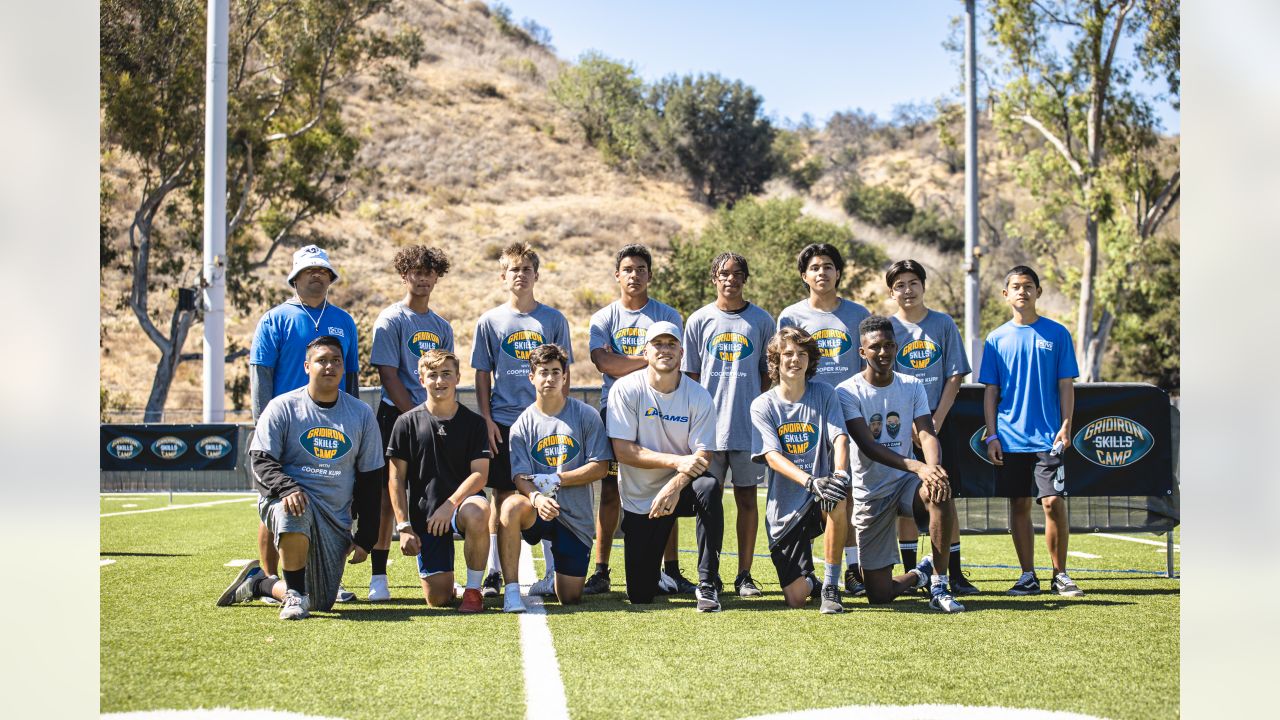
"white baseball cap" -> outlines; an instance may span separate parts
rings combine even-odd
[[[312,244],[301,248],[293,254],[293,266],[286,283],[292,285],[296,277],[302,270],[312,267],[323,267],[329,270],[335,282],[340,278],[330,263],[327,253],[316,245]]]
[[[679,327],[675,324],[668,321],[661,321],[655,323],[648,328],[646,336],[646,343],[651,342],[658,337],[662,335],[670,335],[678,341],[681,339],[681,332]]]

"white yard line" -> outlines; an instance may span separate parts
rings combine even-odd
[[[100,566],[105,566],[110,564],[114,564],[116,561],[112,559],[100,559]]]
[[[224,564],[224,567],[243,567],[254,561],[250,559],[234,559]]]
[[[206,507],[230,503],[245,502],[252,500],[256,500],[257,496],[220,500],[201,503],[195,503],[180,505],[173,505],[157,508],[112,512],[100,514],[100,518],[115,516],[128,515],[186,509],[193,508]]]
[[[541,720],[545,718],[568,719],[567,701],[541,596],[528,596],[524,598],[527,611],[520,616],[520,634],[526,702],[526,717],[532,720]],[[521,584],[526,594],[529,586],[539,578],[534,569],[534,562],[530,546],[522,542],[519,574],[524,580]]]
[[[1068,551],[1066,555],[1070,556],[1085,559],[1100,559],[1102,556],[1094,554],[1076,551]]]
[[[1168,546],[1166,541],[1158,541],[1132,537],[1108,533],[1089,533],[1087,537],[1098,537],[1144,544],[1164,548]],[[1180,544],[1173,544],[1174,552],[1180,552]]]

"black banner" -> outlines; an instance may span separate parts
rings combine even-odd
[[[1152,385],[1137,383],[1076,383],[1072,443],[1063,453],[1068,496],[1171,496],[1173,485],[1171,410],[1167,393]],[[981,439],[985,433],[982,402],[986,385],[964,384],[945,422],[940,438],[943,450],[943,464],[950,477],[956,497],[995,497],[995,466],[988,461]]]
[[[105,425],[100,425],[100,469],[116,471],[162,471],[234,470],[238,461],[237,426],[233,424],[175,424]]]

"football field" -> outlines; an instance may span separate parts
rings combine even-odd
[[[821,616],[815,604],[801,610],[785,609],[761,526],[753,574],[765,590],[762,598],[739,599],[730,590],[737,563],[733,499],[725,496],[726,528],[721,574],[729,585],[720,614],[697,614],[691,596],[670,596],[645,608],[624,601],[621,540],[615,541],[612,594],[586,597],[582,606],[566,610],[549,598],[543,614],[504,615],[500,597],[486,599],[487,611],[473,617],[424,606],[415,564],[392,544],[391,602],[365,603],[370,565],[349,566],[344,584],[362,599],[294,624],[278,620],[277,608],[258,603],[217,608],[214,601],[238,571],[234,563],[254,558],[257,520],[253,495],[189,495],[105,495],[101,496],[100,695],[102,713],[193,708],[271,709],[334,719],[524,717],[721,719],[854,706],[957,705],[983,710],[917,710],[911,717],[1001,717],[993,708],[1036,709],[1103,718],[1167,718],[1179,715],[1179,579],[1166,579],[1163,537],[1073,535],[1070,573],[1087,594],[1080,598],[1003,595],[1019,574],[1008,536],[963,536],[966,572],[983,593],[962,599],[969,612],[949,616],[930,610],[924,596],[906,596],[885,607],[846,597],[843,615]],[[683,571],[696,578],[693,519],[680,520]],[[1037,571],[1047,591],[1049,571],[1042,537],[1037,536]],[[1003,717],[1055,717],[1051,713],[1010,713]],[[459,582],[464,578],[460,543],[456,555]],[[540,548],[532,564],[541,573]]]

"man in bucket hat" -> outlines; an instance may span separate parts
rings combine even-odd
[[[293,297],[269,310],[259,321],[252,341],[250,355],[252,412],[255,422],[271,399],[307,385],[308,379],[304,366],[308,344],[322,336],[333,336],[341,343],[344,368],[340,389],[358,398],[358,346],[356,325],[350,314],[327,301],[328,288],[339,278],[324,250],[312,243],[294,252],[292,268],[286,282],[296,291]],[[277,576],[279,557],[266,526],[260,524],[258,536],[259,561],[268,576]],[[338,601],[348,601],[355,595],[341,588]]]

